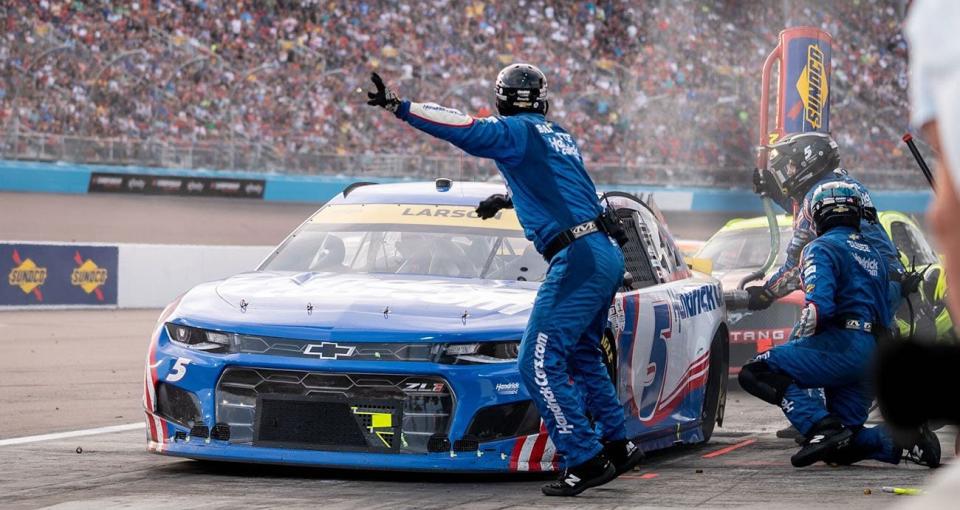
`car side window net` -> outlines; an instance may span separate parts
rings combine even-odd
[[[922,235],[916,229],[904,222],[896,221],[891,224],[891,233],[897,249],[906,256],[908,264],[914,263],[918,264],[930,264],[937,263],[938,259],[926,243]]]
[[[625,288],[621,290],[630,290],[648,287],[657,284],[658,280],[651,266],[648,255],[648,240],[644,240],[640,234],[640,227],[643,223],[639,221],[637,213],[628,209],[621,209],[617,211],[623,222],[629,241],[622,249],[624,255],[626,271],[630,273],[633,283],[630,289]]]

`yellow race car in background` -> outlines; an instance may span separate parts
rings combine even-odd
[[[951,341],[955,338],[954,327],[945,302],[947,284],[941,258],[931,247],[919,226],[910,216],[896,211],[882,211],[878,214],[880,222],[900,252],[903,264],[909,270],[914,268],[923,274],[919,292],[911,295],[908,306],[906,299],[897,313],[897,321],[900,337],[930,341]],[[694,258],[711,260],[712,274],[721,281],[725,289],[734,289],[744,276],[762,267],[769,250],[770,235],[766,217],[730,220],[701,247]],[[741,366],[757,354],[789,340],[790,333],[799,316],[804,297],[798,282],[795,291],[777,300],[769,309],[761,311],[728,310],[731,375],[736,374]],[[787,244],[792,236],[792,216],[780,214],[777,218],[780,229],[781,248],[773,271],[783,263]]]

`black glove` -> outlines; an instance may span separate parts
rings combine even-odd
[[[753,192],[756,194],[761,195],[765,193],[765,185],[761,169],[755,169],[752,180],[753,188]]]
[[[480,218],[485,220],[494,217],[501,209],[508,208],[513,208],[512,199],[503,194],[494,194],[480,202],[475,211]]]
[[[371,79],[376,87],[376,91],[367,93],[369,99],[366,104],[373,106],[379,106],[395,114],[401,103],[401,101],[395,92],[386,88],[382,79],[375,71],[371,75]]]
[[[782,194],[782,193],[775,185],[769,177],[765,175],[764,171],[756,168],[753,177],[753,192],[759,195],[774,198]]]
[[[748,309],[754,311],[765,310],[773,303],[775,296],[767,289],[763,286],[759,285],[745,288],[749,296],[747,305]]]
[[[784,195],[783,191],[778,187],[769,172],[758,169],[756,169],[753,175],[753,192],[761,196],[769,198],[789,214],[794,210],[788,196]]]

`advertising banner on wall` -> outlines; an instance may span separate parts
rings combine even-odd
[[[9,306],[23,307],[28,306],[116,306],[118,283],[118,246],[88,245],[66,245],[23,243],[0,243],[0,275],[4,280],[0,286],[0,307]]]
[[[206,177],[167,175],[155,175],[128,173],[111,173],[93,172],[90,177],[88,192],[126,193],[160,195],[195,196],[263,199],[266,184],[263,179],[244,179],[225,177]]]

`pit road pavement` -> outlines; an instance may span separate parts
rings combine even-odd
[[[726,421],[708,445],[676,448],[652,455],[638,470],[571,500],[546,499],[538,493],[544,478],[455,476],[447,474],[365,473],[285,467],[204,463],[147,454],[143,429],[4,445],[11,438],[141,422],[140,393],[146,343],[159,310],[2,312],[0,315],[0,415],[0,508],[261,508],[426,509],[458,507],[484,509],[511,507],[563,508],[688,507],[715,508],[880,508],[899,502],[899,497],[881,493],[881,486],[923,487],[932,471],[916,465],[891,466],[872,462],[850,467],[815,466],[798,471],[788,465],[794,442],[775,438],[773,432],[784,425],[779,410],[738,391],[729,394]],[[945,452],[952,451],[952,432],[941,433]]]

